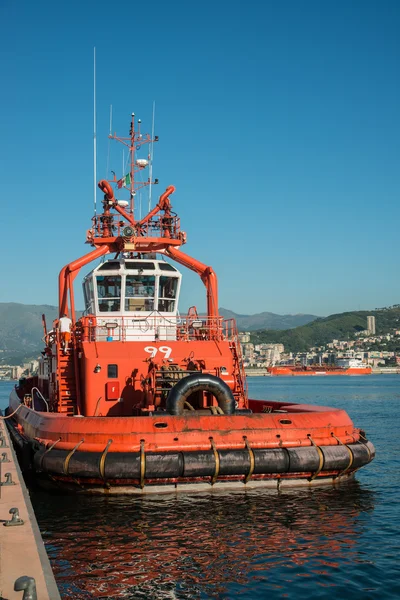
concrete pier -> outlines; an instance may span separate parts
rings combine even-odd
[[[36,600],[60,600],[60,596],[38,526],[33,509],[4,420],[0,418],[0,593],[0,600],[21,600],[25,598]],[[36,595],[28,593],[29,588],[36,589]],[[18,514],[13,510],[18,508]],[[34,578],[34,583],[29,579]],[[19,520],[23,521],[22,525]]]

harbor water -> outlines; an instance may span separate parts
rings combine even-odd
[[[313,598],[394,599],[400,597],[400,445],[399,437],[400,375],[373,375],[356,377],[256,377],[249,380],[250,398],[301,402],[345,408],[356,425],[364,429],[376,448],[376,459],[358,472],[354,481],[332,487],[278,491],[267,490],[181,494],[158,497],[95,497],[54,495],[35,489],[30,494],[62,599],[207,599],[261,599],[290,598],[298,600]],[[0,409],[6,406],[12,383],[1,381],[0,386]]]

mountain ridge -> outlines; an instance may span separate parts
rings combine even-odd
[[[252,315],[248,315],[236,313],[232,310],[221,307],[219,309],[219,314],[225,318],[235,318],[239,331],[253,331],[262,329],[283,330],[294,328],[306,324],[319,318],[318,316],[309,314],[303,314],[301,313],[293,315],[289,314],[281,315],[266,311]]]
[[[0,303],[0,363],[19,364],[37,357],[43,347],[42,336],[43,338],[42,314],[45,314],[48,330],[52,325],[53,321],[58,315],[58,310],[56,306],[40,304],[25,304],[13,302]],[[250,315],[240,315],[228,309],[220,308],[220,314],[225,318],[235,318],[240,331],[251,331],[257,329],[286,329],[309,322],[317,317],[313,315],[278,315],[274,313],[266,312]]]
[[[250,331],[253,343],[283,343],[286,351],[305,351],[310,347],[323,345],[335,339],[354,339],[357,332],[367,329],[367,315],[375,316],[377,333],[386,333],[394,329],[400,330],[400,304],[391,307],[366,311],[352,311],[330,315],[326,317],[317,317],[313,315],[278,315],[274,313],[264,312],[253,315],[243,315],[221,307],[220,314],[225,318],[236,318],[239,331]],[[48,329],[50,329],[53,321],[58,315],[57,307],[50,305],[30,305],[18,303],[0,303],[0,364],[20,364],[37,357],[43,348],[43,331],[41,316],[45,313]]]

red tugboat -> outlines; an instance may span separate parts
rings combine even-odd
[[[139,493],[239,486],[243,488],[265,485],[277,488],[287,485],[335,482],[351,477],[357,469],[371,461],[375,454],[374,447],[354,425],[345,411],[323,407],[249,399],[235,322],[219,317],[217,278],[213,269],[180,251],[187,238],[169,200],[176,189],[170,185],[145,217],[135,218],[134,198],[138,189],[157,182],[139,180],[139,175],[149,166],[149,160],[136,157],[144,145],[158,140],[141,132],[139,122],[132,114],[129,137],[110,136],[130,148],[130,172],[119,180],[101,180],[98,185],[103,193],[102,212],[95,215],[86,241],[94,250],[63,267],[59,276],[59,316],[71,320],[71,338],[67,348],[63,345],[59,318],[48,332],[44,319],[45,345],[37,376],[21,382],[11,393],[8,423],[16,445],[20,447],[25,465],[33,469],[39,479],[68,490],[91,493]],[[177,312],[182,275],[170,260],[197,272],[206,287],[207,316],[201,316],[193,306],[184,317]],[[82,268],[102,257],[102,261],[83,279],[85,306],[84,315],[77,318],[72,284]],[[116,199],[124,188],[129,191],[129,201]]]
[[[372,372],[372,368],[360,360],[351,358],[338,359],[338,360],[336,365],[319,364],[307,365],[295,365],[281,364],[272,366],[267,369],[270,374],[274,376],[308,376],[353,375],[370,375]]]

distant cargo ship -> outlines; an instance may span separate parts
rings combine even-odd
[[[368,375],[372,373],[372,368],[359,359],[349,358],[338,359],[338,360],[336,365],[319,364],[302,366],[304,365],[278,365],[272,366],[267,369],[270,374],[274,376],[297,376],[310,375],[314,376],[337,375]]]

